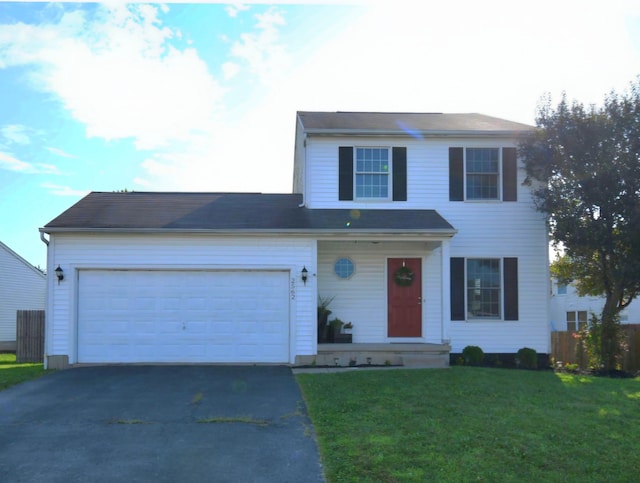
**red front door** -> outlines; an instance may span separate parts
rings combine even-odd
[[[387,263],[388,291],[388,337],[422,337],[422,293],[421,268],[422,260],[418,258],[390,258]]]

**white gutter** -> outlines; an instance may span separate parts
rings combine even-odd
[[[46,239],[44,235],[45,235],[45,233],[41,227],[39,230],[40,234],[40,238],[45,245],[49,246],[49,240]]]
[[[352,239],[372,238],[379,239],[385,238],[396,239],[418,238],[422,240],[440,240],[444,238],[452,238],[458,231],[454,229],[434,229],[430,230],[408,229],[399,229],[375,230],[346,228],[339,230],[333,229],[299,230],[268,229],[263,230],[247,229],[169,229],[147,228],[54,228],[46,229],[42,228],[40,232],[70,234],[106,233],[115,234],[160,234],[167,235],[176,234],[213,235],[229,237],[240,236],[267,236],[271,237],[284,235],[294,237],[339,238]]]

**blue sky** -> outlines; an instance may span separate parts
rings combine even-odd
[[[556,101],[565,90],[570,98],[597,104],[610,89],[624,90],[640,73],[640,5],[631,1],[539,1],[535,2],[491,1],[425,2],[393,1],[264,4],[174,3],[165,4],[83,3],[0,3],[0,240],[35,265],[46,266],[46,250],[37,230],[90,191],[134,190],[139,191],[226,191],[291,192],[295,111],[300,110],[331,110],[476,112],[533,124],[538,100],[548,92]]]

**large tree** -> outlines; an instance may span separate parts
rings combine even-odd
[[[614,369],[619,351],[619,312],[631,303],[640,292],[640,77],[622,94],[613,92],[606,96],[602,106],[585,106],[578,102],[568,103],[565,95],[555,109],[548,98],[541,103],[536,121],[538,129],[520,143],[520,152],[525,164],[527,174],[526,183],[532,185],[537,208],[549,216],[549,227],[553,242],[564,247],[564,256],[554,267],[556,275],[565,282],[574,280],[579,294],[604,296],[605,302],[600,318],[599,335],[599,354],[604,370]]]

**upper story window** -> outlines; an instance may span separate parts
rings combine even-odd
[[[502,148],[494,147],[487,148],[471,147],[449,147],[449,201],[477,201],[488,200],[517,201],[517,152],[515,147],[506,147]]]
[[[389,148],[355,148],[355,190],[356,198],[383,199],[388,199],[389,195]]]
[[[365,200],[398,201],[407,201],[407,148],[402,146],[384,147],[362,147],[340,146],[338,152],[338,199],[342,201]]]
[[[566,295],[567,293],[567,285],[562,283],[558,283],[557,286],[557,294],[560,295]]]
[[[466,148],[466,200],[499,200],[499,181],[500,177],[499,160],[500,156],[498,148]]]

